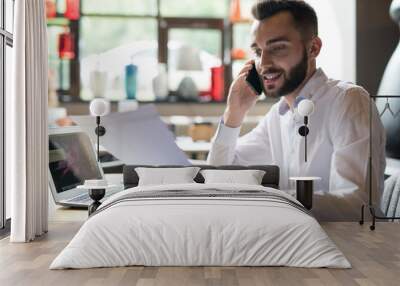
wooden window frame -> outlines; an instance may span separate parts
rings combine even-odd
[[[220,48],[220,56],[222,64],[224,67],[224,72],[225,84],[224,88],[225,94],[225,98],[232,78],[230,59],[230,46],[228,41],[231,37],[227,37],[227,22],[225,19],[213,18],[195,18],[173,17],[162,17],[158,23],[158,61],[161,63],[165,63],[168,67],[168,53],[169,31],[172,29],[201,29],[216,30],[221,33]]]

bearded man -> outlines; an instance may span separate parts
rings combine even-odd
[[[353,84],[328,78],[321,68],[317,69],[316,60],[323,44],[318,35],[318,21],[316,13],[312,7],[303,1],[289,0],[265,0],[256,2],[251,10],[255,20],[251,29],[254,59],[247,62],[231,86],[227,102],[227,106],[214,138],[207,162],[213,165],[238,164],[243,165],[272,164],[280,166],[280,189],[294,189],[294,182],[289,181],[291,176],[315,176],[323,179],[316,182],[315,188],[324,192],[340,194],[357,190],[368,190],[369,160],[369,94],[363,88]],[[254,106],[258,97],[246,81],[246,77],[254,64],[263,82],[266,97],[281,98],[252,131],[239,138],[240,129],[247,112]],[[385,164],[385,133],[374,104],[372,120],[373,140],[372,179],[375,189],[382,189]],[[315,111],[309,119],[308,152],[308,162],[304,161],[304,138],[298,132],[305,119],[297,113],[297,106],[303,99],[310,99],[315,104]]]

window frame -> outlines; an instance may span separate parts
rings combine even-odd
[[[229,87],[232,80],[231,64],[230,60],[226,61],[226,55],[230,53],[230,37],[228,37],[228,33],[231,29],[227,29],[226,20],[218,18],[196,18],[174,17],[162,17],[158,23],[158,61],[161,63],[165,63],[168,69],[168,51],[169,33],[171,29],[202,29],[215,30],[220,32],[221,39],[220,42],[220,54],[221,62],[224,67],[224,78],[226,79],[224,82],[224,88],[225,94],[229,89]]]
[[[13,49],[13,34],[6,30],[6,5],[5,0],[1,0],[0,5],[1,5],[0,38],[0,64],[1,62],[0,71],[0,116],[1,120],[0,127],[0,236],[8,233],[10,228],[10,221],[6,216],[6,208],[5,167],[6,166],[5,157],[6,152],[5,149],[5,135],[6,125],[5,110],[6,100],[5,96],[6,90],[6,57],[7,59],[6,51],[7,46]],[[12,10],[14,14],[15,0],[10,0],[13,6]],[[13,15],[10,17],[15,17]]]

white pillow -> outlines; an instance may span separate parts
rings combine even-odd
[[[221,170],[207,169],[200,172],[204,178],[206,184],[211,183],[233,183],[238,184],[257,185],[261,185],[264,176],[266,172],[261,170]]]
[[[170,168],[154,168],[138,167],[134,169],[137,173],[139,178],[138,186],[157,185],[174,184],[195,183],[194,179],[201,168],[197,167],[192,167]]]

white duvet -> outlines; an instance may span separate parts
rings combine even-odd
[[[103,210],[89,218],[72,240],[51,264],[50,269],[108,267],[135,265],[157,266],[277,266],[351,268],[350,264],[313,217],[291,205],[272,200],[265,200],[261,198],[209,197],[156,198],[127,200],[115,203],[122,196],[126,197],[137,192],[178,190],[205,191],[215,188],[220,191],[259,190],[269,192],[298,203],[295,199],[278,190],[259,186],[222,184],[181,184],[175,185],[136,187],[114,195],[102,204]]]

